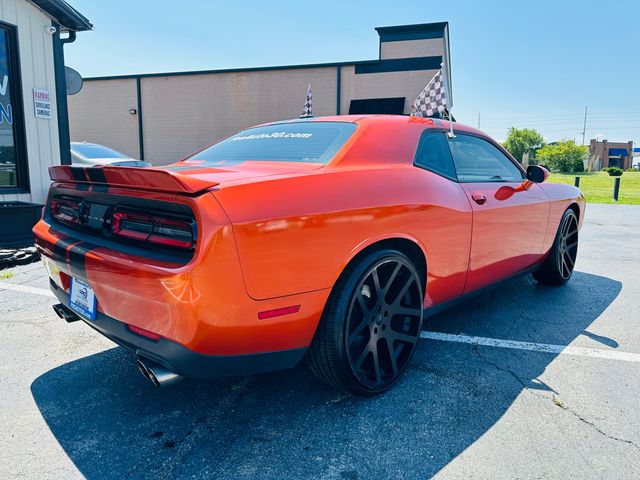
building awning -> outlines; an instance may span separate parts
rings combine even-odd
[[[92,30],[93,26],[88,19],[63,0],[31,0],[32,2],[61,26],[62,30],[75,31],[83,31]]]
[[[610,148],[609,151],[609,155],[612,156],[628,156],[628,152],[627,149],[623,148]]]

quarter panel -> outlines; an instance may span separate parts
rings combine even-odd
[[[543,246],[543,253],[548,253],[551,248],[563,214],[570,205],[576,203],[579,208],[579,229],[582,225],[584,220],[584,214],[586,203],[585,198],[579,189],[571,185],[552,183],[544,183],[540,185],[546,193],[549,198],[550,204],[550,210],[548,226]]]
[[[415,240],[425,252],[427,260],[428,282],[425,303],[429,305],[447,300],[462,293],[466,277],[471,235],[471,208],[459,184],[407,164],[363,169],[328,169],[297,177],[278,178],[220,189],[215,194],[232,221],[247,290],[254,299],[265,299],[332,287],[349,260],[359,251],[374,241],[401,236]]]

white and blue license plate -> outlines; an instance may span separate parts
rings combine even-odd
[[[75,278],[71,278],[70,308],[87,319],[94,320],[96,316],[96,299],[94,291],[87,282]]]

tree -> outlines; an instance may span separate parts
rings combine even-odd
[[[530,161],[535,160],[536,155],[536,151],[545,145],[542,135],[534,129],[527,128],[519,129],[513,127],[508,130],[508,135],[503,145],[514,157],[517,161],[522,162],[524,153],[529,153],[529,157]]]
[[[587,157],[588,147],[578,145],[572,140],[565,140],[552,144],[546,145],[537,151],[537,159],[539,164],[543,164],[550,169],[562,172],[575,172],[584,170],[584,161]]]

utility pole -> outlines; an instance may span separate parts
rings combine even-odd
[[[482,114],[478,113],[478,118],[477,127],[478,131],[480,129],[480,125],[481,115]]]
[[[586,124],[587,120],[587,106],[585,106],[584,119],[583,129],[582,134],[582,145],[585,145]]]

